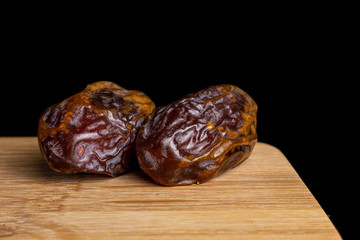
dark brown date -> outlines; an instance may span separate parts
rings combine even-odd
[[[250,96],[236,86],[230,85],[220,85],[207,88],[197,93],[189,95],[168,105],[158,108],[140,129],[136,142],[136,150],[140,167],[157,183],[163,185],[185,185],[205,182],[231,168],[236,166],[249,157],[257,141],[256,122],[257,105]]]
[[[58,172],[65,173],[76,173],[80,172],[105,174],[112,176],[118,176],[130,170],[136,160],[135,155],[135,139],[139,129],[145,120],[153,111],[155,107],[154,103],[143,93],[139,91],[129,91],[111,82],[102,81],[88,85],[84,90],[77,94],[66,99],[60,103],[50,107],[40,117],[38,129],[38,139],[41,152],[51,169]]]

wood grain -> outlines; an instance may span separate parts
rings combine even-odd
[[[204,184],[178,187],[165,187],[156,185],[141,172],[131,173],[115,178],[92,174],[64,175],[51,171],[40,155],[36,137],[25,138],[0,138],[0,238],[11,239],[196,239],[342,239],[327,216],[282,153],[272,146],[262,143],[257,144],[250,158],[234,169]]]

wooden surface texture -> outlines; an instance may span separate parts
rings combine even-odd
[[[288,239],[342,239],[329,219],[285,157],[279,150],[268,144],[258,142],[251,157],[237,167],[204,184],[178,187],[164,187],[155,184],[141,172],[131,173],[115,178],[92,174],[83,174],[65,175],[53,172],[42,158],[35,137],[14,138],[0,138],[0,239]]]

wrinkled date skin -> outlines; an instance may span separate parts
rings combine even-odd
[[[197,93],[189,95],[168,105],[158,108],[146,122],[139,132],[136,143],[136,150],[140,167],[158,184],[171,186],[176,185],[186,185],[205,182],[236,166],[249,157],[257,141],[256,122],[257,105],[250,96],[236,86],[230,85],[219,85],[207,88]]]
[[[143,93],[139,91],[129,91],[111,82],[102,81],[88,85],[84,90],[77,94],[66,99],[62,102],[48,108],[40,118],[38,129],[38,139],[41,152],[51,169],[57,172],[66,173],[76,173],[80,172],[105,174],[112,176],[117,176],[128,172],[133,166],[134,160],[136,163],[135,152],[135,138],[142,124],[145,120],[153,111],[155,107],[154,103]]]

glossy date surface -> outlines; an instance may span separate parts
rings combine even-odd
[[[197,93],[189,95],[168,105],[159,107],[144,124],[139,132],[136,143],[136,150],[140,167],[157,183],[163,185],[185,185],[205,182],[238,165],[250,155],[257,141],[256,122],[257,105],[250,96],[236,86],[230,85],[220,85],[207,88]]]
[[[117,176],[129,171],[136,160],[135,153],[135,139],[140,127],[147,117],[151,114],[155,107],[154,103],[143,92],[132,90],[129,91],[111,82],[102,81],[88,85],[83,91],[68,98],[61,102],[46,109],[40,118],[38,129],[38,139],[41,152],[51,169],[58,172],[65,173],[76,173],[80,172],[97,173],[113,176]]]

